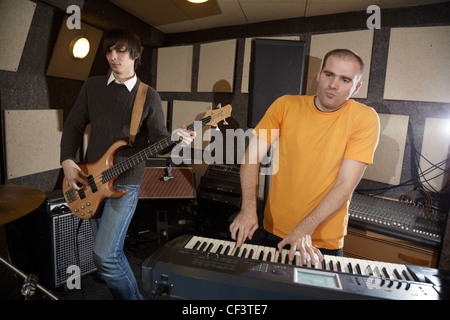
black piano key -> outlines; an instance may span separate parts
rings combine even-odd
[[[340,272],[342,272],[342,270],[341,266],[340,261],[338,261],[336,267],[337,267],[337,271]]]
[[[197,241],[193,247],[192,249],[194,250],[198,250],[197,249],[201,242],[199,241]]]
[[[289,264],[289,256],[290,255],[286,254],[284,263],[287,264]]]
[[[251,259],[253,259],[254,250],[252,248],[249,253],[249,254],[248,258]]]
[[[383,266],[382,271],[386,278],[390,279],[390,277],[385,267],[384,268]]]
[[[234,256],[238,256],[238,255],[240,251],[240,247],[236,249]]]
[[[421,282],[421,281],[417,275],[411,268],[407,267],[407,269],[409,273],[413,278],[413,280],[417,282]]]
[[[402,280],[403,279],[401,275],[396,268],[395,270],[394,268],[394,273],[397,278],[397,279]]]
[[[216,253],[220,254],[222,249],[223,249],[223,245],[222,244],[220,245],[219,246],[216,252]]]
[[[210,243],[206,249],[205,251],[208,252],[210,252],[211,248],[212,250],[213,244],[214,243]]]
[[[266,260],[267,261],[271,261],[271,254],[272,256],[271,252],[268,252],[268,254]]]
[[[361,269],[359,264],[357,263],[355,267],[356,269],[357,274],[363,275],[362,274]]]
[[[325,257],[322,261],[322,269],[324,269],[325,271],[326,267],[326,262]]]
[[[352,273],[353,275],[353,269],[351,263],[348,263],[347,268],[348,266],[349,273]]]
[[[278,257],[278,263],[282,263],[282,254],[279,254]]]
[[[260,254],[258,258],[258,260],[262,261],[263,259],[264,261],[264,251],[262,250],[261,249]]]
[[[231,248],[228,244],[227,247],[226,246],[225,250],[223,254],[225,255],[229,255],[228,254]]]
[[[412,280],[405,269],[404,271],[403,269],[402,274],[407,281],[412,281]]]
[[[332,271],[334,271],[334,266],[333,261],[330,261],[329,264],[329,269]]]
[[[205,247],[207,244],[207,242],[203,242],[198,250],[201,251],[203,251]]]
[[[247,249],[245,248],[244,247],[241,257],[245,257],[247,252]]]

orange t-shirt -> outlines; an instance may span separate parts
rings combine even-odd
[[[314,106],[314,96],[283,96],[273,103],[253,132],[270,143],[274,143],[278,137],[277,146],[279,155],[277,172],[272,176],[264,217],[264,228],[269,232],[283,238],[287,235],[315,208],[336,182],[341,164],[344,158],[372,164],[379,136],[379,119],[375,110],[351,99],[337,111],[327,113],[320,111]],[[348,203],[317,227],[312,236],[313,245],[320,248],[331,249],[343,248],[343,239],[347,231]]]

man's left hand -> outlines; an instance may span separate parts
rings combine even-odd
[[[282,241],[278,243],[278,248],[281,254],[284,247],[289,244],[290,245],[289,256],[289,261],[293,260],[296,252],[298,251],[302,260],[301,260],[303,265],[306,265],[308,257],[309,256],[311,260],[311,265],[314,265],[319,262],[323,262],[323,256],[319,249],[315,248],[312,244],[311,237],[310,235],[299,236],[292,232],[282,240]]]
[[[191,130],[188,130],[186,126],[185,125],[181,128],[177,129],[173,131],[171,137],[172,141],[179,141],[186,146],[190,145],[195,138],[196,136],[196,132]]]

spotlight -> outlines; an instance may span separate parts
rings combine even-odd
[[[204,3],[208,1],[209,0],[188,0],[188,2],[195,3]]]
[[[72,56],[77,59],[81,59],[85,58],[88,54],[90,49],[90,45],[89,40],[83,37],[77,37],[72,40],[70,47],[70,51]]]

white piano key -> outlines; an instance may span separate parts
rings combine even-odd
[[[185,245],[185,248],[192,249],[199,240],[200,242],[200,237],[196,236],[193,236],[189,242]]]

